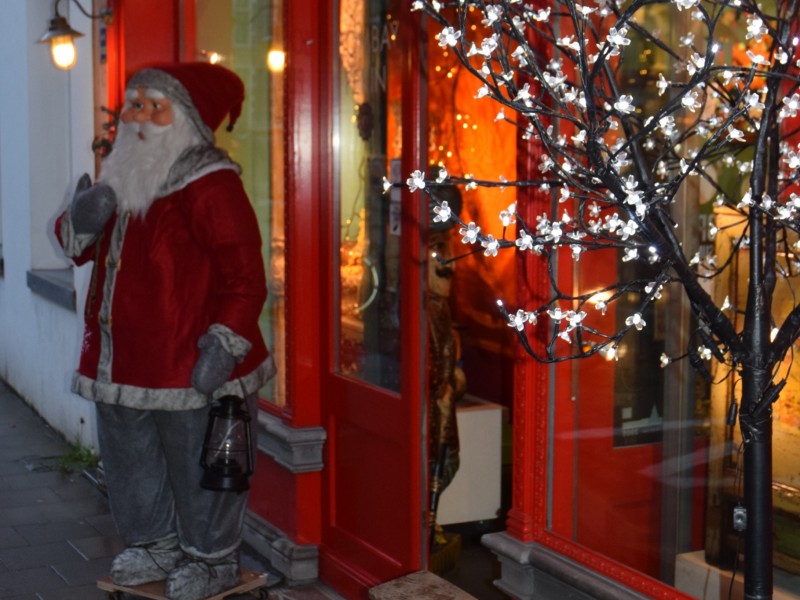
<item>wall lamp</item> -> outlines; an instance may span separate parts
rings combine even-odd
[[[54,17],[50,21],[47,31],[39,38],[38,43],[49,43],[51,48],[51,58],[56,67],[63,70],[69,70],[75,65],[77,58],[74,39],[84,35],[73,29],[65,17],[61,16],[58,10],[58,6],[61,0],[56,0],[54,6]],[[110,23],[112,12],[110,8],[105,9],[98,15],[93,15],[85,10],[78,0],[73,0],[83,14],[90,19],[97,19],[102,18],[106,24]]]

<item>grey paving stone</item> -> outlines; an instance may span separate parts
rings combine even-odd
[[[56,459],[66,453],[67,449],[63,441],[54,440],[47,437],[38,436],[33,440],[27,440],[16,445],[11,445],[0,448],[0,452],[6,459],[11,460],[22,459],[31,456]]]
[[[46,453],[38,452],[34,453],[28,452],[21,452],[21,456],[17,460],[24,465],[27,471],[31,472],[58,471],[60,468],[61,455],[57,453]]]
[[[64,501],[48,488],[35,488],[28,490],[6,490],[0,491],[0,509],[5,509],[35,505],[62,503]]]
[[[26,417],[20,411],[15,414],[9,415],[5,415],[4,418],[0,418],[0,432],[3,437],[17,433],[25,433],[29,435],[41,435],[44,430],[42,426],[47,427],[38,417]]]
[[[76,473],[69,476],[69,478],[61,481],[56,484],[51,486],[52,491],[65,500],[70,500],[96,497],[105,501],[105,497],[82,475]]]
[[[118,536],[97,536],[68,542],[84,559],[88,560],[106,557],[114,557],[125,549],[125,546]]]
[[[31,433],[26,431],[18,431],[14,429],[10,429],[0,440],[0,447],[3,451],[16,449],[23,450],[31,447]],[[48,446],[52,446],[59,452],[66,451],[67,445],[64,441],[50,436],[44,428],[37,434],[37,438],[34,443],[34,447]]]
[[[101,515],[88,517],[84,520],[89,523],[102,535],[109,536],[113,536],[117,535],[117,528],[112,516],[109,512]]]
[[[16,526],[50,522],[50,518],[43,512],[48,505],[37,504],[33,506],[26,506],[7,509],[0,509],[0,522],[10,526]]]
[[[104,591],[100,590],[94,585],[86,585],[82,586],[72,587],[55,590],[41,592],[36,596],[36,600],[108,600],[108,597]]]
[[[39,567],[20,571],[10,571],[6,573],[0,574],[0,598],[4,598],[16,595],[28,594],[32,594],[46,590],[51,590],[64,587],[65,583],[63,579],[54,571],[49,567]]]
[[[42,513],[47,517],[50,522],[59,522],[80,520],[84,520],[89,517],[107,514],[109,510],[107,503],[104,499],[96,497],[90,497],[85,499],[44,506],[42,508]]]
[[[97,530],[87,522],[81,521],[79,522],[51,523],[19,526],[15,528],[18,533],[31,544],[41,544],[63,540],[71,539],[73,540],[97,536]]]
[[[47,566],[59,562],[63,562],[70,559],[85,560],[67,541],[58,541],[45,544],[33,545],[25,547],[0,550],[0,563],[4,564],[9,570],[23,570],[43,566]]]
[[[111,565],[112,557],[105,557],[91,560],[66,561],[60,562],[52,565],[53,570],[71,586],[78,586],[94,584],[99,578],[109,574]]]
[[[4,411],[0,415],[0,426],[13,427],[17,425],[31,423],[42,423],[41,418],[27,405],[14,395],[10,400],[5,397],[0,397],[0,401],[4,402]]]
[[[12,527],[2,527],[0,530],[0,549],[20,547],[29,545],[28,541],[23,537]]]
[[[25,466],[21,461],[8,459],[7,457],[3,457],[3,460],[0,460],[0,476],[14,475],[27,473],[28,471]]]
[[[72,476],[56,471],[51,471],[31,472],[29,471],[24,473],[15,475],[6,475],[2,478],[8,483],[8,489],[13,490],[22,490],[38,488],[49,488],[56,493],[58,488],[67,487],[74,482]]]

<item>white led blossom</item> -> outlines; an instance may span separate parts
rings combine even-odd
[[[533,238],[528,232],[524,230],[520,230],[519,237],[515,240],[515,244],[520,251],[529,250],[533,248]]]
[[[433,209],[435,216],[433,217],[433,221],[438,223],[448,221],[451,217],[451,209],[447,201],[442,201],[440,205],[435,206]]]
[[[507,227],[515,223],[516,223],[515,214],[516,216],[516,203],[512,203],[506,210],[501,211],[499,216],[504,228]]]
[[[461,240],[463,244],[474,244],[478,239],[478,235],[480,231],[480,227],[476,226],[475,222],[471,222],[465,227],[460,227],[459,233],[463,236]]]
[[[455,46],[461,37],[461,31],[457,31],[452,27],[446,27],[436,36],[439,46],[445,48]]]
[[[633,326],[638,330],[642,330],[646,325],[646,323],[641,314],[638,312],[626,318],[625,322],[626,326],[630,327]]]
[[[487,5],[484,12],[486,18],[482,20],[482,24],[487,27],[491,27],[493,25],[502,18],[503,14],[503,10],[502,6],[496,5]]]
[[[484,249],[484,256],[489,256],[493,257],[497,255],[499,248],[499,241],[494,238],[490,233],[485,240],[481,241],[481,245]]]
[[[633,104],[633,97],[630,95],[623,95],[615,102],[614,107],[615,109],[622,113],[630,113],[634,111],[636,107]]]
[[[522,331],[527,324],[536,324],[537,320],[536,314],[533,312],[529,312],[522,309],[518,309],[515,314],[509,314],[507,326],[515,328],[518,331]]]
[[[407,180],[407,184],[411,192],[413,192],[419,189],[424,189],[426,185],[424,178],[424,174],[419,170],[415,170]]]

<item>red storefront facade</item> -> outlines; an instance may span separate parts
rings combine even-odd
[[[432,36],[423,17],[402,0],[317,1],[95,0],[95,11],[112,3],[114,19],[96,39],[105,41],[96,61],[97,106],[118,107],[124,80],[140,66],[158,61],[220,59],[250,83],[246,112],[235,132],[221,141],[243,165],[249,193],[262,219],[271,297],[263,322],[280,367],[279,381],[264,391],[258,428],[260,450],[247,521],[247,540],[292,581],[321,580],[348,598],[366,598],[369,587],[428,567],[428,378],[431,365],[427,349],[427,208],[421,196],[396,188],[384,194],[383,179],[401,182],[413,171],[446,157],[442,120],[462,123],[479,137],[484,122],[461,89],[436,89],[437,73],[455,73],[432,57]],[[507,483],[511,491],[504,509],[505,529],[483,538],[503,568],[497,586],[512,597],[659,598],[697,597],[677,590],[687,566],[721,534],[710,525],[722,508],[708,493],[710,444],[706,429],[689,414],[699,395],[688,367],[678,367],[666,381],[637,383],[633,395],[656,385],[660,396],[632,406],[619,406],[619,382],[632,373],[597,357],[582,364],[543,365],[526,358],[493,315],[480,322],[483,303],[472,299],[469,307],[455,313],[462,324],[462,352],[471,394],[501,407],[508,438]],[[541,264],[508,261],[486,273],[467,260],[452,303],[488,293],[475,282],[500,285],[523,306],[548,280]],[[686,318],[686,307],[676,298],[664,310],[658,345],[680,347],[686,340],[667,334]],[[530,152],[517,152],[513,137],[492,158],[518,173],[533,172],[537,160]],[[573,282],[588,289],[614,274],[598,262],[591,281]],[[534,216],[550,199],[531,195],[526,210]],[[488,200],[500,206],[521,198],[493,197]],[[464,101],[443,109],[448,93]],[[479,211],[476,201],[465,201],[465,210]],[[574,277],[566,266],[560,277]],[[104,116],[98,109],[98,132]]]

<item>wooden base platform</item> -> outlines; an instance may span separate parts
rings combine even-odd
[[[136,586],[122,586],[114,584],[108,576],[97,580],[97,587],[107,592],[111,599],[122,598],[123,593],[153,600],[168,600],[164,593],[164,580]],[[267,590],[263,589],[267,579],[266,574],[246,569],[241,569],[241,580],[239,585],[216,595],[209,597],[203,600],[221,600],[234,594],[240,594],[248,592],[255,592],[255,598],[267,598]]]

